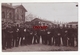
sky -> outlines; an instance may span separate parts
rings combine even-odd
[[[42,3],[38,2],[40,3],[13,3],[13,5],[21,5],[22,4],[28,12],[29,13],[33,14],[33,15],[41,18],[44,19],[51,21],[56,21],[67,22],[78,21],[78,7],[76,7],[76,4],[79,4],[75,2],[70,3],[72,2],[62,2],[64,3],[58,2],[52,2]],[[26,12],[26,14],[27,14],[27,13]]]

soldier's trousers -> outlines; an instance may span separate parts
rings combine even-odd
[[[76,38],[76,47],[78,47],[78,38]]]
[[[39,40],[38,36],[34,36],[34,39],[33,44],[36,44],[40,42],[37,40]]]
[[[25,40],[24,44],[27,45],[28,43],[28,36],[25,36]]]
[[[41,36],[42,38],[42,44],[45,44],[45,36]]]
[[[48,40],[49,45],[51,45],[51,41],[52,41],[50,36],[49,35]]]
[[[23,36],[21,36],[21,40],[20,44],[21,46],[25,44],[23,43],[24,41],[23,40]]]
[[[2,49],[5,49],[6,45],[6,38],[2,38]]]
[[[71,46],[75,47],[74,46],[74,38],[72,36],[71,41]]]
[[[28,44],[32,44],[33,36],[31,34],[29,37]]]
[[[66,37],[62,37],[63,46],[67,46],[67,35]]]
[[[56,46],[60,46],[60,37],[58,36],[56,37],[55,38],[55,44]]]
[[[52,42],[53,46],[55,44],[54,41],[55,43],[55,38],[53,37],[51,38],[53,38]]]
[[[68,45],[70,46],[74,46],[74,38],[72,37],[70,37],[68,41]]]
[[[40,35],[38,35],[38,37],[37,42],[40,43]]]
[[[7,44],[7,48],[11,48],[11,43],[12,45],[11,40],[12,42],[11,36],[10,36],[6,38],[7,42],[6,40]]]

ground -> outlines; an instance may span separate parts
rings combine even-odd
[[[68,47],[62,46],[56,46],[52,45],[52,46],[40,44],[31,44],[33,45],[28,45],[24,46],[14,47],[10,49],[2,50],[4,52],[23,52],[32,51],[30,52],[35,51],[77,51],[79,49],[76,47],[72,47],[66,46]]]

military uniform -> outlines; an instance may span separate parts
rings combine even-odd
[[[47,34],[48,44],[51,45],[52,45],[52,41],[51,43],[52,39],[51,39],[53,35],[51,33],[51,29],[49,29],[47,30]]]
[[[12,35],[13,31],[11,27],[9,25],[6,29],[6,37],[7,35],[6,40],[7,44],[7,48],[11,48],[11,43],[12,45],[11,41],[12,43]]]
[[[2,49],[4,49],[5,51],[6,47],[6,31],[5,33],[6,28],[2,27]]]
[[[61,42],[61,38],[60,40],[61,36],[61,31],[60,33],[61,30],[59,26],[55,29],[55,34],[54,32],[55,36],[54,39],[55,37],[55,44],[56,46],[60,46]]]
[[[25,39],[24,44],[27,45],[28,43],[27,39],[28,40],[29,33],[28,28],[24,28],[24,35]]]
[[[74,46],[78,47],[78,26],[76,24],[76,28],[74,30],[74,36],[76,43],[76,45]]]
[[[37,37],[38,35],[37,43],[40,43],[40,30],[41,29],[37,30]]]
[[[29,30],[28,42],[28,44],[32,44],[33,36],[33,31],[31,27]]]
[[[42,44],[45,44],[45,40],[46,32],[43,28],[43,30],[41,30],[41,32]]]
[[[74,46],[74,36],[72,35],[74,35],[73,31],[74,33],[74,28],[73,30],[72,25],[70,25],[68,36],[69,39],[68,44],[70,46]]]
[[[63,46],[67,46],[67,42],[68,32],[67,28],[64,27],[62,33],[62,38]]]
[[[23,42],[24,34],[24,29],[25,28],[21,27],[19,29],[19,36],[21,39],[20,45],[22,45],[20,46],[24,45],[24,40]]]
[[[20,30],[18,26],[16,26],[15,29],[14,35],[15,43],[15,47],[18,47],[19,45],[19,41],[20,37],[19,34],[20,36],[19,32]]]

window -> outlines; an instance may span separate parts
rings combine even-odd
[[[17,20],[19,20],[19,15],[17,13]]]
[[[5,12],[2,12],[2,18],[5,18]]]
[[[22,21],[24,18],[22,14],[22,16]]]
[[[11,18],[12,14],[10,13],[9,12],[9,17],[11,20],[12,16]]]

